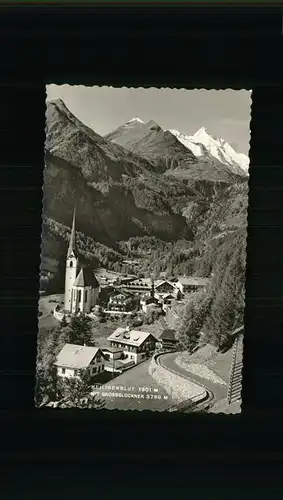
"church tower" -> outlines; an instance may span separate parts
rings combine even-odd
[[[65,284],[64,310],[71,313],[72,307],[72,292],[73,286],[77,276],[78,264],[78,258],[76,246],[75,221],[76,211],[74,210],[73,218],[72,227],[69,245],[67,255],[66,263]]]

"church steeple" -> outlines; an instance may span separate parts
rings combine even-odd
[[[75,207],[73,215],[73,219],[71,233],[67,257],[68,258],[72,255],[76,256],[76,234],[75,223],[76,213],[76,209]]]
[[[79,264],[78,260],[76,244],[76,231],[75,226],[76,210],[74,210],[72,226],[70,240],[67,255],[66,263],[65,284],[65,292],[64,303],[65,303],[64,307],[66,312],[72,312],[72,294],[73,286],[77,276],[78,264]]]

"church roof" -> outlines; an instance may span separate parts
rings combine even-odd
[[[77,252],[76,243],[76,235],[75,224],[76,210],[74,210],[73,217],[72,227],[71,232],[68,250],[67,255],[67,257],[70,257],[72,255],[76,256]]]
[[[94,288],[98,288],[99,287],[99,283],[93,273],[92,269],[89,267],[82,267],[79,273],[76,278],[74,285],[75,286],[83,287],[90,286]]]

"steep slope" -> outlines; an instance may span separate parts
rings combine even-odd
[[[155,167],[156,171],[165,173],[180,179],[188,179],[192,181],[199,181],[222,182],[229,183],[237,181],[239,177],[246,174],[237,166],[227,168],[227,165],[222,163],[201,146],[194,144],[190,148],[184,141],[179,139],[178,133],[175,131],[163,130],[156,122],[152,121],[145,123],[138,119],[133,119],[105,136],[109,140],[114,143],[122,146],[144,158],[148,159]]]
[[[152,171],[153,167],[148,161],[106,140],[84,125],[71,113],[61,100],[47,103],[46,135],[43,210],[44,216],[55,222],[55,229],[52,233],[46,225],[43,241],[43,254],[51,253],[52,258],[46,261],[44,272],[55,272],[54,269],[60,269],[65,247],[64,239],[58,230],[58,238],[55,238],[57,223],[70,227],[74,205],[77,209],[77,226],[83,234],[113,249],[117,248],[117,242],[130,237],[146,235],[155,236],[164,240],[174,240],[180,238],[193,239],[193,233],[179,207],[181,199],[185,205],[186,196],[199,197],[199,193],[175,180],[166,180]]]
[[[175,136],[168,131],[164,131],[157,123],[152,120],[147,123],[142,123],[139,121],[134,120],[123,125],[106,136],[105,137],[113,143],[118,144],[139,155],[155,163],[159,171],[164,171],[171,167],[177,166],[177,161],[180,160],[187,166],[193,163],[197,160],[193,153],[186,148]]]
[[[42,230],[41,268],[41,289],[45,290],[48,289],[49,293],[57,293],[64,290],[65,261],[70,237],[70,227],[67,227],[47,217],[43,217]],[[86,236],[80,231],[76,231],[76,241],[80,262],[90,264],[94,269],[98,267],[106,267],[113,270],[117,263],[122,262],[123,254],[108,247],[96,241],[92,238]]]
[[[170,130],[171,133],[177,137],[179,141],[199,158],[208,161],[214,160],[216,166],[217,165],[222,164],[222,168],[228,166],[230,171],[238,175],[247,176],[249,164],[249,159],[246,155],[236,152],[227,142],[222,139],[213,137],[203,126],[192,136],[190,136],[183,134],[176,130]]]
[[[159,240],[158,249],[165,243],[164,251],[156,252],[156,261],[163,258],[162,269],[178,265],[186,259],[183,249],[187,248],[188,241],[202,249],[196,252],[196,258],[203,256],[208,248],[207,241],[216,237],[209,233],[215,219],[220,233],[224,231],[221,225],[223,220],[231,220],[230,214],[233,206],[236,220],[241,210],[237,204],[244,192],[233,184],[239,177],[227,172],[219,178],[209,163],[206,171],[201,162],[195,163],[195,158],[171,133],[166,133],[153,123],[145,124],[138,119],[131,120],[122,127],[124,136],[129,138],[130,130],[140,151],[145,150],[141,155],[98,135],[77,119],[60,100],[47,103],[45,174],[43,210],[45,219],[43,230],[42,257],[42,273],[47,277],[49,273],[56,278],[57,287],[63,284],[66,243],[74,206],[77,210],[77,227],[81,234],[81,256],[94,265],[117,266],[128,254],[128,250],[122,251],[119,242],[127,242],[130,238]],[[170,169],[163,175],[158,174],[158,165],[163,167],[176,161],[173,176]],[[174,242],[183,241],[177,253],[181,258],[174,256]],[[138,131],[146,129],[149,133],[138,140]],[[181,172],[187,172],[192,168],[192,173],[186,176]],[[182,157],[185,148],[188,162]],[[120,141],[121,130],[115,133]],[[145,267],[146,260],[141,264]]]
[[[208,276],[211,272],[215,272],[215,267],[223,252],[229,255],[234,252],[233,246],[237,241],[237,246],[241,247],[241,252],[245,250],[246,241],[248,197],[248,181],[243,181],[227,188],[226,190],[216,196],[206,212],[204,217],[200,217],[196,220],[195,233],[195,238],[198,243],[199,250],[198,257],[195,261],[195,269],[198,274],[204,276]],[[225,263],[223,260],[223,268],[225,268]]]
[[[119,239],[140,234],[155,234],[166,239],[179,235],[192,237],[183,217],[173,212],[168,201],[168,192],[160,187],[158,178],[151,172],[151,165],[145,160],[106,140],[82,124],[66,107],[62,101],[48,102],[47,111],[46,150],[46,162],[44,192],[44,213],[53,219],[68,226],[74,205],[77,204],[77,213],[78,225],[85,234],[90,235],[103,242],[112,245]],[[135,186],[141,186],[143,183],[144,195]]]
[[[230,187],[215,197],[204,217],[198,219],[196,226],[195,241],[191,250],[191,270],[197,276],[210,277],[210,284],[198,299],[196,306],[192,310],[189,303],[182,320],[181,337],[183,348],[190,348],[192,341],[191,334],[196,337],[202,331],[202,341],[212,342],[219,348],[227,349],[230,345],[230,332],[242,324],[244,320],[245,291],[246,253],[247,221],[248,189],[247,181],[242,182]],[[187,319],[191,317],[191,322]]]
[[[124,147],[130,149],[131,147],[131,143],[136,140],[139,135],[138,131],[141,130],[143,131],[145,123],[141,119],[137,118],[133,118],[126,122],[110,133],[105,135],[105,139],[110,140],[111,142],[119,144]]]

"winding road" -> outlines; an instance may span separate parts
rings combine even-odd
[[[212,403],[212,401],[217,401],[226,398],[227,392],[227,387],[216,384],[208,380],[191,373],[186,370],[178,365],[175,360],[180,353],[178,352],[172,352],[168,353],[165,353],[159,356],[158,360],[160,364],[163,368],[167,369],[188,380],[203,387],[207,390],[208,394],[208,399],[205,404],[205,406]],[[198,410],[202,408],[203,404],[201,403],[195,407]]]

